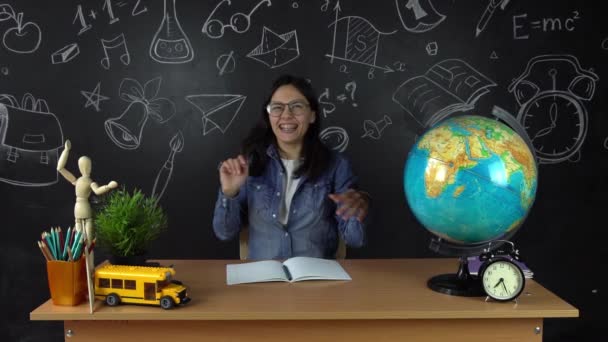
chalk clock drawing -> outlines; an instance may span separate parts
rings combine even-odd
[[[432,30],[445,20],[446,16],[437,11],[430,0],[395,0],[395,4],[397,8],[397,13],[404,28],[408,31],[414,33],[422,33]]]
[[[61,125],[58,119],[49,109],[47,102],[43,99],[36,99],[32,94],[26,93],[19,102],[13,95],[5,94],[0,94],[0,181],[17,186],[31,187],[46,186],[54,184],[58,181],[58,177],[56,167],[58,159],[58,149],[63,146],[64,138]]]
[[[548,54],[536,56],[530,59],[523,73],[519,76],[509,85],[508,89],[515,97],[520,107],[517,119],[526,130],[533,144],[539,163],[557,163],[568,160],[573,161],[579,160],[580,149],[586,137],[588,126],[588,114],[583,102],[592,100],[599,77],[592,70],[584,70],[575,56],[569,55]]]
[[[247,96],[240,95],[224,94],[195,94],[186,96],[186,100],[194,106],[202,114],[203,132],[204,136],[217,129],[222,133],[225,133],[235,119]]]
[[[247,57],[251,58],[260,62],[272,69],[280,67],[285,65],[299,57],[300,55],[297,32],[295,30],[281,34],[277,34],[265,26],[264,25],[263,29],[261,42],[253,50],[247,54]]]
[[[378,66],[377,59],[381,36],[394,34],[397,31],[387,32],[382,32],[379,30],[365,18],[358,16],[352,16],[340,17],[340,13],[341,9],[338,2],[334,9],[335,15],[335,19],[329,26],[333,31],[333,37],[331,53],[324,55],[330,59],[330,63],[339,60],[364,65],[370,67],[370,74],[375,69],[379,69],[385,72],[390,72],[395,71],[387,66]]]
[[[35,22],[24,21],[24,13],[22,12],[16,13],[9,4],[0,4],[0,22],[7,21],[12,21],[13,26],[5,31],[2,37],[2,44],[9,51],[20,54],[27,54],[35,52],[40,46],[42,38],[42,32],[40,27]]]

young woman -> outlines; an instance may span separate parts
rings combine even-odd
[[[284,74],[275,81],[258,122],[243,142],[242,154],[222,162],[219,168],[221,186],[215,208],[213,226],[216,236],[222,240],[233,239],[245,225],[249,228],[248,259],[285,259],[296,256],[306,256],[324,258],[333,258],[338,244],[338,236],[342,237],[348,246],[361,247],[365,240],[365,225],[369,204],[369,196],[364,192],[356,190],[356,178],[347,159],[341,154],[330,151],[319,138],[321,119],[317,114],[319,106],[315,92],[305,79]]]

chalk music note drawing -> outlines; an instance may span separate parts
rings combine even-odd
[[[124,33],[121,34],[110,40],[101,39],[101,43],[104,51],[105,57],[101,59],[100,64],[107,70],[109,70],[111,65],[111,59],[109,53],[112,53],[115,49],[117,53],[121,53],[119,58],[123,65],[130,65],[130,55],[128,50]]]

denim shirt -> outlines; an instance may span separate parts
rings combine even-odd
[[[249,230],[248,259],[285,259],[296,256],[304,256],[324,258],[334,258],[337,247],[339,233],[348,246],[359,247],[363,245],[365,240],[365,228],[367,219],[361,222],[354,217],[345,220],[335,214],[337,206],[327,195],[331,193],[342,193],[351,188],[356,188],[356,178],[347,159],[339,153],[333,153],[328,169],[313,182],[302,175],[292,200],[287,225],[280,224],[279,216],[285,172],[276,147],[272,144],[267,150],[270,160],[262,175],[255,177],[249,176],[237,195],[232,198],[227,197],[219,190],[213,218],[213,228],[217,237],[222,240],[229,240],[237,236],[242,226],[247,225]]]

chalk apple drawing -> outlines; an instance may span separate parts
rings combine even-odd
[[[8,20],[12,20],[15,22],[16,26],[10,28],[4,33],[2,41],[4,47],[10,51],[17,53],[31,53],[37,50],[40,46],[42,35],[40,27],[36,23],[30,22],[23,22],[23,13],[21,12],[16,15],[12,7],[8,4],[0,4],[0,22]]]

